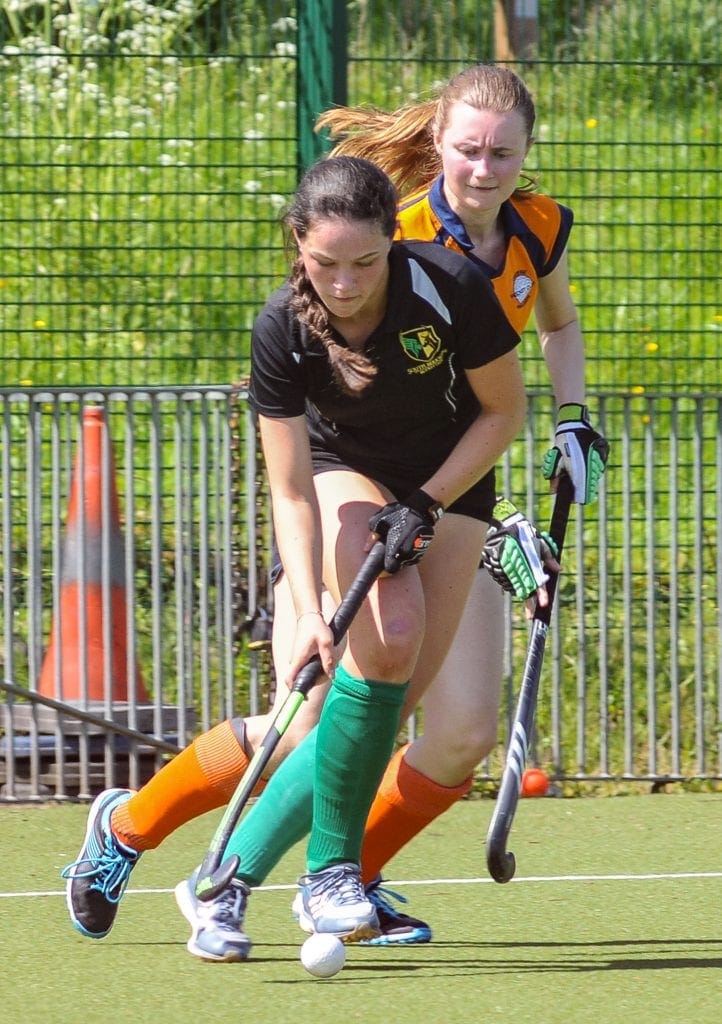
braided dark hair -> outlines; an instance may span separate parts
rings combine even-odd
[[[318,161],[306,172],[299,185],[292,204],[283,221],[290,236],[294,233],[299,239],[304,237],[316,221],[328,218],[377,223],[387,238],[393,238],[396,226],[397,193],[390,179],[378,166],[364,159],[341,156]],[[336,382],[349,395],[358,396],[376,376],[377,368],[367,356],[337,343],[329,325],[328,310],[319,298],[309,279],[302,258],[296,257],[289,279],[292,294],[291,307],[294,314],[307,328],[311,335],[324,345]]]

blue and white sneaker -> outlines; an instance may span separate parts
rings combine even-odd
[[[61,877],[67,879],[66,901],[71,921],[76,929],[89,938],[100,939],[107,935],[112,928],[117,912],[118,904],[124,893],[132,870],[141,854],[125,845],[112,834],[109,819],[114,808],[130,799],[134,792],[127,789],[108,789],[99,794],[90,808],[85,838],[77,859],[61,871]]]
[[[305,931],[334,934],[346,942],[354,942],[375,937],[380,933],[376,908],[366,896],[358,865],[351,862],[344,862],[304,876],[299,879],[299,899],[296,904],[299,916],[299,923]]]
[[[432,930],[426,922],[401,912],[390,901],[390,897],[402,903],[408,903],[407,898],[400,894],[383,886],[381,875],[365,886],[366,897],[376,908],[379,925],[380,934],[373,938],[359,940],[362,945],[382,945],[421,944],[430,942],[432,938]],[[300,891],[293,900],[292,911],[295,918],[300,922],[302,901]]]
[[[196,897],[195,890],[198,868],[188,878],[175,886],[175,896],[178,907],[192,928],[192,934],[187,943],[187,950],[201,960],[215,962],[240,962],[248,959],[252,946],[251,940],[242,930],[250,889],[245,883],[237,879],[232,879],[228,887],[212,900],[202,901]]]
[[[392,898],[404,904],[408,902],[407,898],[400,894],[383,886],[381,875],[366,885],[365,893],[368,899],[376,908],[381,933],[373,938],[361,940],[363,945],[374,945],[423,944],[431,941],[432,933],[430,926],[425,922],[399,911],[389,900]]]

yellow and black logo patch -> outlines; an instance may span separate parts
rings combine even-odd
[[[405,353],[415,364],[407,369],[408,374],[424,374],[442,364],[446,355],[446,349],[442,349],[442,342],[435,330],[432,326],[426,326],[400,333],[399,339]]]
[[[416,362],[425,363],[435,358],[440,351],[441,341],[433,327],[426,326],[403,332],[398,337],[407,356]]]

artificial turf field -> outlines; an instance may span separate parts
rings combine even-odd
[[[389,883],[411,899],[410,911],[432,923],[435,941],[425,946],[400,948],[349,947],[345,969],[324,982],[307,976],[297,959],[303,935],[289,914],[294,880],[302,869],[302,846],[291,852],[252,900],[245,926],[255,941],[252,960],[244,964],[204,964],[190,957],[184,948],[189,929],[175,906],[171,888],[199,862],[219,815],[213,813],[186,826],[138,863],[112,933],[102,941],[85,940],[69,925],[58,871],[75,857],[84,834],[87,805],[0,807],[3,877],[0,886],[0,1020],[5,1024],[287,1024],[320,1024],[355,1021],[397,1024],[476,1024],[507,1021],[522,1024],[718,1024],[722,1019],[722,793],[668,794],[521,801],[508,846],[518,858],[515,880],[503,886],[489,880],[483,844],[492,804],[487,798],[460,803],[434,824],[390,864]]]

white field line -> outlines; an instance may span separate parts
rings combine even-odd
[[[700,879],[722,879],[722,870],[711,872],[680,872],[637,874],[532,876],[514,877],[509,884],[597,882],[623,882]],[[421,880],[390,880],[387,884],[390,889],[394,889],[409,886],[430,886],[498,884],[488,877],[476,878],[440,878]],[[65,889],[59,890],[0,892],[0,899],[65,896]],[[173,893],[174,888],[145,888],[133,889],[129,888],[125,895],[152,895]],[[257,888],[256,892],[294,890],[298,887],[295,883],[261,886]]]

